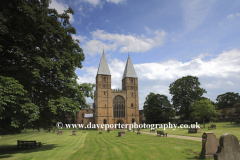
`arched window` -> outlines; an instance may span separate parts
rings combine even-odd
[[[134,117],[132,120],[132,123],[134,123]]]
[[[105,118],[104,120],[104,124],[107,124],[107,120]]]
[[[105,96],[105,92],[104,90],[104,94]]]
[[[131,84],[133,84],[133,80],[131,78]]]
[[[82,120],[82,125],[83,123],[83,118]]]
[[[88,110],[87,111],[88,113]]]
[[[132,96],[133,98],[133,94],[132,92]]]
[[[131,107],[133,107],[133,103],[131,103]]]
[[[84,118],[84,113],[82,113],[82,118]]]
[[[132,115],[133,117],[133,112]]]
[[[103,77],[103,82],[106,82],[106,77]]]
[[[106,103],[105,106],[106,108]]]
[[[118,95],[119,96],[116,96],[113,100],[113,112],[114,118],[124,118],[125,116],[125,101],[123,97]]]

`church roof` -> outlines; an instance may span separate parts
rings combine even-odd
[[[102,54],[102,55],[98,69],[98,70],[97,74],[106,75],[111,75],[107,62],[106,58],[104,54],[104,50]]]
[[[127,77],[138,78],[132,63],[130,58],[129,56],[125,67],[124,73],[122,79],[126,78]]]

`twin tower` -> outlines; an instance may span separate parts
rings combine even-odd
[[[132,63],[129,56],[126,64],[122,79],[122,90],[116,89],[111,89],[111,74],[103,51],[99,66],[96,78],[96,89],[94,93],[94,110],[93,117],[96,124],[131,124],[135,122],[138,124],[139,122],[139,109],[138,86],[138,78]]]

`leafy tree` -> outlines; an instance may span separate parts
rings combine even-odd
[[[173,108],[168,99],[167,96],[163,95],[157,94],[150,92],[149,96],[148,94],[147,96],[143,107],[144,109],[144,114],[148,123],[155,123],[153,124],[165,122],[170,118],[174,117],[174,112]]]
[[[0,76],[0,132],[3,133],[10,133],[8,132],[15,133],[20,132],[28,123],[29,122],[36,120],[37,117],[38,119],[38,114],[37,114],[39,111],[37,106],[31,102],[30,98],[26,96],[28,92],[24,90],[22,85],[18,83],[18,81],[10,77],[6,77]]]
[[[239,93],[230,92],[226,92],[226,93],[219,95],[218,95],[216,99],[218,108],[220,109],[225,108],[232,108],[235,106],[233,105],[240,102],[240,98]]]
[[[210,99],[205,97],[201,97],[197,100],[210,100]]]
[[[237,109],[235,111],[236,117],[236,122],[239,123],[240,115],[240,103],[238,103],[233,106]]]
[[[198,87],[200,86],[200,82],[198,81],[198,77],[188,76],[187,76],[176,80],[176,81],[170,84],[169,88],[170,93],[172,96],[172,100],[174,108],[179,111],[180,114],[184,114],[185,115],[185,119],[189,119],[190,113],[191,115],[190,105],[197,100],[204,94],[202,93],[207,93],[205,89]]]
[[[197,100],[210,100],[212,104],[214,105],[218,105],[214,102],[209,99],[211,98],[201,97]]]
[[[204,99],[206,100],[198,100],[191,104],[191,108],[193,111],[190,116],[193,117],[198,117],[202,119],[203,121],[204,129],[205,127],[205,119],[207,118],[214,119],[214,117],[218,115],[217,108],[218,107],[214,106],[210,100]]]
[[[3,77],[12,77],[22,85],[24,90],[26,91],[25,96],[29,98],[31,102],[38,106],[39,111],[35,114],[39,114],[39,118],[33,122],[34,125],[37,129],[41,127],[46,128],[52,125],[52,123],[62,119],[62,113],[71,114],[86,105],[85,97],[92,96],[92,90],[95,85],[89,84],[78,84],[75,69],[83,67],[81,62],[85,59],[82,49],[79,46],[79,40],[72,40],[72,34],[76,34],[76,30],[69,22],[69,14],[74,14],[73,10],[69,8],[62,14],[58,14],[56,10],[48,8],[50,1],[48,0],[41,0],[39,1],[1,1],[0,4],[0,58],[0,72]]]
[[[232,117],[233,113],[231,109],[229,109],[227,113],[227,114],[230,119],[232,125]]]

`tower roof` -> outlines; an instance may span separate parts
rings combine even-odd
[[[99,65],[97,74],[106,75],[111,75],[107,62],[104,52],[105,51],[103,51],[101,59]]]
[[[122,79],[126,78],[127,77],[138,78],[132,63],[130,58],[128,55],[128,59],[125,67],[124,73]]]

